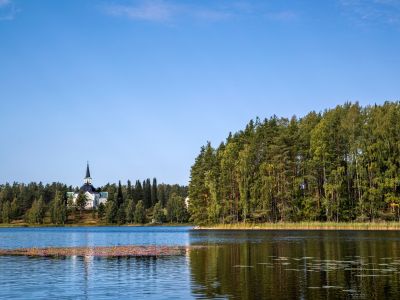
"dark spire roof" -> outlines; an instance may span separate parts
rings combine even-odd
[[[86,176],[85,178],[90,178],[90,174],[89,165],[87,162]]]

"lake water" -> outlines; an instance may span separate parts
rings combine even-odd
[[[185,227],[80,227],[72,228],[0,228],[0,248],[68,246],[153,245],[203,245],[207,246],[188,251],[185,255],[168,257],[95,258],[91,257],[44,258],[0,256],[0,299],[208,299],[212,298],[229,299],[400,299],[400,233],[376,231],[200,231]]]

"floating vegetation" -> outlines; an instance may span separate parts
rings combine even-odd
[[[384,272],[395,272],[398,270],[394,269],[382,269],[379,271]]]
[[[93,247],[69,247],[31,248],[9,249],[0,249],[0,256],[16,256],[51,257],[85,256],[106,257],[120,257],[143,256],[165,256],[180,255],[184,254],[190,247],[168,246],[139,246],[131,245],[129,246]]]
[[[376,274],[358,274],[354,276],[359,277],[387,277],[391,275]]]
[[[344,291],[342,292],[353,293],[357,293],[357,290],[351,289],[346,289],[341,291]]]
[[[331,273],[344,272],[350,272],[349,275],[354,278],[366,278],[371,277],[382,278],[390,276],[394,274],[400,273],[400,259],[396,257],[385,257],[381,258],[368,256],[346,256],[340,259],[331,259],[311,257],[307,256],[301,257],[269,256],[267,260],[271,259],[271,262],[261,262],[256,264],[262,265],[266,268],[281,268],[289,274],[292,272],[297,272],[300,277],[302,272],[310,275],[304,275],[313,277],[317,274],[325,273],[325,276],[337,276]],[[339,285],[324,285],[319,287],[313,286],[307,288],[312,289],[340,289],[347,293],[351,293],[354,297],[358,292],[358,291],[349,287],[345,289]]]
[[[286,261],[289,259],[286,257],[279,257],[272,260],[276,261]]]

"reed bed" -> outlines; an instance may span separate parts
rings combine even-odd
[[[219,224],[202,226],[198,226],[194,229],[203,230],[400,230],[400,222],[279,222],[275,223],[246,223],[224,224]]]

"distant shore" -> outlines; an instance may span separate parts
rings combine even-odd
[[[90,224],[86,223],[66,224],[62,225],[48,224],[32,224],[24,223],[20,222],[22,223],[12,223],[6,224],[0,223],[0,229],[3,228],[24,228],[47,227],[107,227],[111,226],[116,227],[139,227],[146,226],[144,227],[161,226],[167,227],[178,226],[194,226],[193,224],[183,223],[169,223],[155,224],[151,223],[145,224],[124,224],[118,225],[118,224],[96,223],[92,223]]]
[[[197,230],[400,230],[400,222],[300,222],[296,223],[292,222],[280,222],[276,223],[246,223],[226,224],[222,224],[199,226],[194,227]]]

